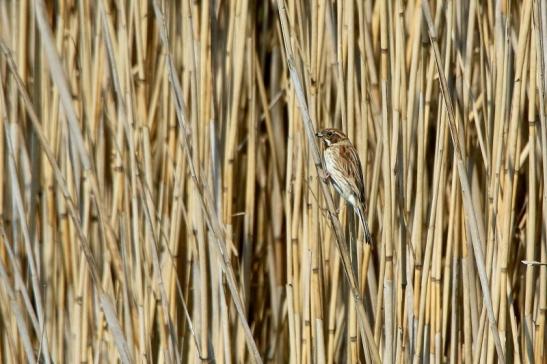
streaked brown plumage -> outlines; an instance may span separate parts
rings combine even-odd
[[[367,244],[372,244],[372,240],[366,219],[367,208],[365,199],[364,182],[360,160],[357,151],[345,134],[336,129],[328,128],[320,131],[316,134],[326,145],[323,155],[325,165],[325,169],[334,186],[343,199],[351,205],[358,216],[364,231],[365,240]]]

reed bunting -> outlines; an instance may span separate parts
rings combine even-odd
[[[316,136],[322,140],[326,146],[323,153],[325,168],[327,174],[326,178],[330,178],[335,188],[342,198],[350,204],[359,218],[364,232],[365,240],[367,244],[372,244],[372,240],[366,219],[367,208],[365,199],[363,175],[360,160],[356,149],[345,134],[338,130],[331,128],[327,128],[316,133]]]

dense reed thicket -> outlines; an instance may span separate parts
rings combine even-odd
[[[541,0],[501,1],[386,1],[110,0],[1,0],[0,15],[0,363],[216,362],[330,363],[348,362],[546,363],[547,254],[547,2]],[[319,144],[312,133],[327,126],[344,130],[357,147],[362,162],[368,206],[368,220],[375,244],[366,246],[354,216],[322,176]]]

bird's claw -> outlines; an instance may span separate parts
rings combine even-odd
[[[325,182],[327,182],[330,177],[330,175],[325,170],[321,169],[319,169],[318,172],[319,177]]]

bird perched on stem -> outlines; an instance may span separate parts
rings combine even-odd
[[[335,188],[342,198],[350,204],[358,216],[362,226],[366,243],[372,245],[372,239],[366,218],[367,209],[364,190],[364,182],[360,160],[356,149],[345,134],[338,130],[333,128],[327,128],[316,133],[316,136],[322,140],[326,146],[324,150],[323,155],[326,173],[324,177],[331,180]]]

